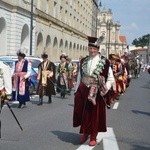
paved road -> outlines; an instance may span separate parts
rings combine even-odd
[[[114,111],[112,109],[109,113],[108,118],[108,125],[111,125],[114,129],[116,135],[120,150],[146,150],[150,149],[150,125],[150,75],[146,73],[141,73],[141,77],[137,79],[133,79],[129,88],[125,94],[121,98],[119,102],[120,102],[118,109]]]
[[[150,110],[150,77],[147,73],[142,73],[140,78],[136,79],[132,79],[130,86],[125,93],[114,105],[111,110],[107,110],[107,119],[108,131],[107,135],[102,132],[98,138],[99,142],[97,146],[91,148],[86,145],[86,143],[81,147],[80,142],[79,144],[80,135],[78,134],[79,128],[72,128],[73,101],[73,92],[71,96],[68,95],[66,99],[60,99],[59,95],[53,96],[53,104],[47,104],[47,99],[45,96],[44,100],[45,102],[43,106],[37,106],[38,100],[36,96],[27,104],[27,108],[22,109],[18,109],[15,104],[12,107],[12,108],[21,124],[24,130],[22,132],[19,128],[7,107],[3,108],[1,116],[2,124],[2,138],[0,141],[0,150],[74,150],[78,149],[83,150],[88,150],[92,149],[97,150],[149,150],[150,148]]]

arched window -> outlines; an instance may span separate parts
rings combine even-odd
[[[58,44],[57,39],[56,37],[54,38],[53,47],[57,47]]]
[[[44,50],[43,41],[43,36],[41,32],[38,34],[37,41],[37,48],[36,53],[39,57],[41,54],[41,52],[42,54]]]
[[[4,44],[0,44],[0,55],[4,55],[7,54],[6,43],[6,22],[4,18],[2,18],[4,17],[0,18],[0,39],[1,43],[2,43]]]
[[[73,50],[77,49],[76,48],[76,44],[74,42]]]
[[[68,41],[66,41],[65,44],[65,48],[68,49]]]
[[[63,40],[61,38],[59,47],[62,48],[63,48]]]
[[[29,50],[29,28],[27,24],[25,24],[22,29],[21,38],[21,47],[27,47]]]
[[[70,41],[69,50],[72,50],[72,42],[71,43]]]

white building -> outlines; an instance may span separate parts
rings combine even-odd
[[[108,57],[108,55],[113,53],[114,54],[123,55],[125,51],[127,46],[126,37],[121,35],[120,34],[120,26],[119,22],[114,22],[113,19],[113,15],[111,9],[106,10],[108,9],[103,8],[102,10],[101,8],[98,14],[97,27],[97,37],[98,37],[103,34],[105,38],[100,47],[100,51],[104,56]]]
[[[50,59],[53,61],[58,61],[61,53],[64,52],[73,59],[78,59],[80,55],[87,55],[87,46],[88,42],[87,40],[87,36],[96,36],[97,16],[98,8],[96,0],[50,0],[33,0],[33,7],[32,7],[31,2],[32,0],[1,0],[0,3],[0,55],[15,55],[18,49],[22,47],[26,47],[28,49],[28,53],[33,55],[40,56],[43,51],[46,51],[49,55]],[[33,33],[32,40],[32,50],[30,50],[31,45],[30,39],[31,11],[31,7],[33,8],[33,26],[32,35]]]

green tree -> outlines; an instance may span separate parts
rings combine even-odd
[[[148,46],[150,37],[150,34],[146,34],[148,35],[145,35],[141,37],[137,38],[139,39],[134,39],[132,43],[134,45],[137,47],[140,46],[141,47]]]

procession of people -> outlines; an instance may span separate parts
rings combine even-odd
[[[60,54],[60,62],[57,68],[54,63],[50,61],[47,53],[43,52],[40,57],[44,60],[39,64],[38,71],[38,78],[37,76],[38,84],[36,93],[39,97],[39,101],[38,106],[43,105],[44,98],[42,97],[47,96],[48,98],[47,102],[48,104],[52,103],[52,96],[59,94],[61,99],[65,99],[67,94],[68,95],[74,94],[73,124],[73,127],[81,127],[79,132],[81,135],[80,142],[83,143],[90,137],[89,146],[93,146],[97,145],[96,138],[99,132],[107,132],[106,117],[106,109],[110,109],[114,102],[120,99],[120,96],[124,94],[129,86],[131,78],[132,70],[131,66],[130,61],[127,56],[120,56],[116,54],[110,54],[109,58],[103,57],[99,51],[101,39],[94,37],[88,37],[88,55],[84,57],[82,56],[79,61],[79,68],[77,68],[77,65],[72,62],[71,58],[64,53]],[[32,62],[26,59],[25,60],[26,54],[24,51],[19,50],[17,53],[18,59],[15,64],[14,72],[12,78],[7,66],[0,62],[0,97],[5,97],[9,95],[12,101],[19,101],[18,108],[22,108],[26,107],[26,102],[30,101],[30,95],[29,91],[31,70]],[[0,99],[1,109],[4,102]]]

